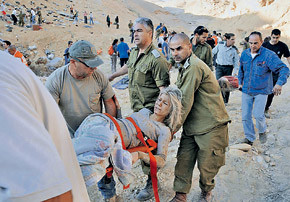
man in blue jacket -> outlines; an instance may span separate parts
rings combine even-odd
[[[240,60],[240,66],[238,78],[239,78],[239,87],[242,88],[242,119],[245,137],[246,137],[242,142],[252,145],[254,140],[256,139],[255,134],[254,125],[252,119],[252,113],[256,120],[256,124],[259,134],[259,141],[263,144],[267,141],[266,131],[266,122],[264,114],[265,104],[266,106],[267,96],[273,92],[276,96],[281,94],[282,87],[287,81],[289,74],[289,69],[279,58],[275,53],[261,46],[263,42],[261,33],[255,31],[250,34],[249,39],[250,48],[243,51]],[[273,81],[272,72],[280,75],[273,89]]]

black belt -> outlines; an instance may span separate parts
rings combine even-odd
[[[235,67],[232,65],[223,65],[217,64],[218,66],[229,67]]]

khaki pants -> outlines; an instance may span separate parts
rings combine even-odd
[[[201,189],[205,191],[209,191],[213,189],[215,185],[214,178],[218,172],[221,166],[225,165],[225,149],[228,145],[228,128],[227,124],[215,128],[209,132],[203,135],[193,135],[189,136],[183,131],[180,143],[177,154],[177,162],[175,168],[174,191],[178,192],[189,193],[191,187],[192,179],[192,174],[196,161],[200,172],[200,176],[199,185]]]

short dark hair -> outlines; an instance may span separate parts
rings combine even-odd
[[[252,35],[258,35],[261,41],[263,41],[262,36],[262,34],[261,33],[257,31],[252,31],[254,32],[250,32],[252,33],[248,36],[250,37]]]
[[[123,36],[122,38],[121,36],[120,41],[123,42],[124,40]]]
[[[166,35],[164,38],[164,40],[165,42],[168,38]]]
[[[74,42],[72,41],[68,41],[68,45],[72,44]]]
[[[204,32],[207,33],[209,33],[209,31],[207,30],[208,29],[203,26],[199,26],[194,30],[194,34],[202,35]]]
[[[6,43],[9,47],[11,44],[11,42],[7,40],[4,40],[3,43]]]
[[[232,37],[236,35],[232,33],[225,33],[225,35],[224,35],[226,39],[230,39]]]
[[[216,31],[212,31],[214,32],[212,33],[216,35]]]
[[[281,35],[281,31],[278,29],[274,29],[273,31],[272,29],[271,35]]]

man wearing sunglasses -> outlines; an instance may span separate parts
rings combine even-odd
[[[53,72],[47,79],[46,86],[58,104],[66,121],[72,138],[74,137],[74,133],[85,118],[92,113],[98,113],[102,112],[102,102],[104,103],[105,111],[113,116],[116,116],[115,94],[108,80],[101,71],[97,70],[97,66],[101,65],[103,62],[97,55],[95,47],[90,42],[83,40],[75,42],[70,48],[69,53],[70,59],[69,64],[62,67]]]

